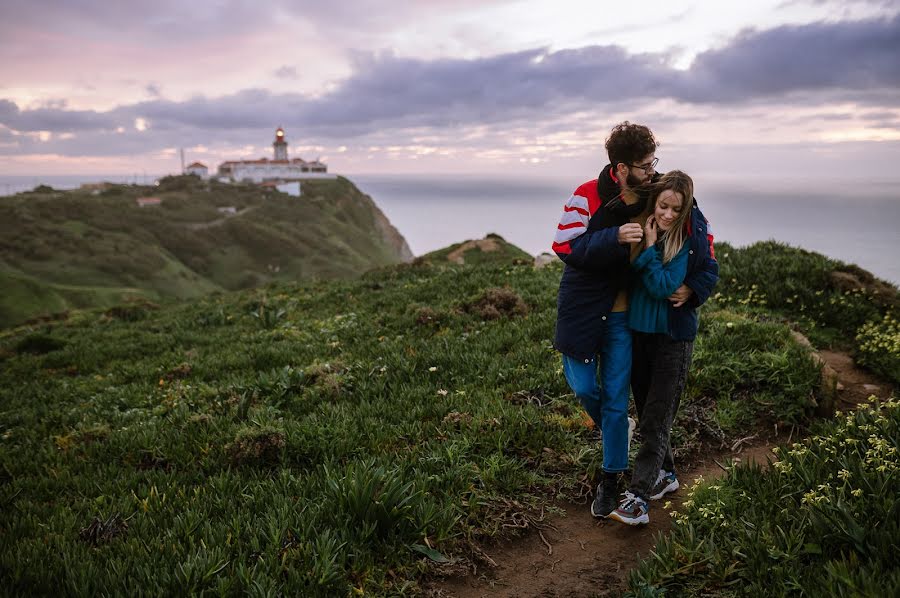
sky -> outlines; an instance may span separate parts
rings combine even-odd
[[[0,175],[172,173],[180,170],[179,150],[214,169],[223,160],[271,157],[275,127],[285,127],[291,157],[326,160],[332,173],[538,176],[577,176],[594,174],[606,161],[603,144],[612,126],[624,120],[648,125],[660,141],[660,170],[679,168],[713,181],[764,181],[808,185],[823,181],[892,185],[900,181],[900,0],[849,0],[662,1],[622,2],[563,0],[335,0],[327,1],[177,0],[0,0]]]

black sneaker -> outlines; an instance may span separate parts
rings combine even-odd
[[[597,518],[605,518],[617,508],[618,475],[609,476],[604,474],[603,480],[598,484],[595,498],[591,505],[591,515]]]

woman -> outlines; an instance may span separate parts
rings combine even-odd
[[[706,222],[693,202],[693,181],[681,171],[673,171],[663,176],[655,185],[651,199],[652,212],[644,225],[643,249],[632,265],[637,277],[629,304],[629,326],[633,333],[632,388],[643,442],[635,461],[630,487],[610,518],[632,525],[649,523],[649,502],[679,488],[670,442],[671,428],[684,388],[697,329],[696,303],[688,301],[676,308],[669,299],[698,264],[694,255],[706,240]]]

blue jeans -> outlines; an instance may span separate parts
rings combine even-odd
[[[627,324],[627,312],[609,313],[601,325],[602,339],[599,354],[586,362],[563,354],[563,370],[568,384],[582,405],[602,432],[603,470],[607,472],[622,472],[628,469],[628,405],[632,357],[632,336]],[[598,362],[600,366],[600,383],[597,379]]]

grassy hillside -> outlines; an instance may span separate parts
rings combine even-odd
[[[227,185],[187,176],[163,178],[159,187],[116,185],[95,196],[83,191],[56,192],[47,187],[0,200],[0,324],[7,327],[38,315],[89,306],[110,306],[132,296],[155,300],[198,297],[210,292],[255,287],[272,281],[311,278],[346,278],[379,266],[401,262],[412,257],[405,242],[370,199],[345,178],[304,182],[302,197],[298,198],[248,185]],[[160,206],[139,208],[134,199],[148,195],[163,199]],[[235,207],[237,215],[226,215],[216,208]]]
[[[479,543],[514,530],[522,517],[536,516],[552,497],[578,498],[590,491],[603,459],[596,436],[564,383],[558,354],[551,348],[560,265],[537,269],[514,259],[479,266],[429,260],[379,269],[354,280],[273,285],[166,306],[136,302],[105,310],[72,311],[65,319],[0,331],[0,575],[10,593],[137,594],[141,592],[327,596],[416,594],[430,571],[480,559]],[[678,459],[789,423],[804,425],[819,399],[819,366],[790,335],[790,321],[747,296],[763,283],[733,268],[723,293],[703,310],[692,373],[675,428]],[[812,294],[802,311],[830,314],[840,297],[871,308],[869,323],[882,323],[890,304],[828,287]],[[794,261],[798,251],[778,245],[756,259]],[[752,251],[727,248],[720,253],[725,271]],[[822,339],[838,337],[827,324],[819,327]],[[770,295],[789,281],[771,277]]]
[[[468,240],[421,256],[418,260],[436,264],[449,263],[461,265],[482,265],[494,263],[513,263],[532,264],[535,258],[518,247],[505,241],[501,236],[492,233],[479,240]]]

